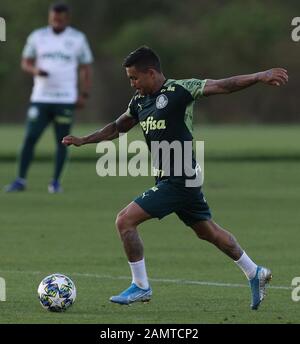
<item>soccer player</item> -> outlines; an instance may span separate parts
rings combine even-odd
[[[258,83],[277,86],[286,84],[288,80],[287,70],[280,68],[276,68],[252,74],[235,76],[229,78],[217,80],[208,79],[204,80],[194,79],[179,80],[167,79],[162,72],[159,58],[149,47],[141,47],[129,54],[123,63],[131,85],[136,91],[126,112],[115,121],[107,125],[103,129],[82,137],[68,136],[63,139],[63,144],[79,146],[113,139],[126,132],[139,123],[143,129],[145,138],[150,150],[154,142],[166,141],[170,143],[176,141],[183,143],[189,142],[193,139],[191,129],[194,101],[202,96],[231,93]],[[188,175],[176,173],[172,163],[176,166],[176,160],[179,156],[169,156],[171,165],[168,175],[160,168],[166,164],[159,157],[155,186],[146,191],[123,209],[117,216],[116,223],[129,263],[132,274],[132,285],[118,295],[110,298],[112,302],[123,304],[129,304],[133,302],[150,300],[152,292],[147,276],[143,250],[143,244],[136,227],[143,222],[152,218],[162,218],[171,213],[175,212],[184,223],[193,229],[198,237],[213,244],[228,256],[238,265],[248,278],[252,294],[251,309],[257,309],[264,297],[266,285],[271,279],[272,275],[270,270],[255,263],[240,246],[234,236],[229,232],[222,228],[212,220],[209,207],[204,197],[200,186],[187,187],[186,183],[188,179]],[[197,165],[193,157],[192,167],[196,171]]]
[[[61,192],[60,178],[67,155],[67,148],[61,142],[63,137],[69,134],[73,120],[75,107],[83,108],[89,95],[91,84],[91,65],[93,58],[87,39],[83,33],[69,26],[70,20],[70,9],[66,4],[57,3],[50,6],[48,20],[50,25],[36,30],[29,35],[23,51],[21,68],[34,77],[34,84],[27,116],[26,132],[18,164],[18,174],[16,180],[6,187],[7,192],[23,191],[26,187],[26,180],[28,169],[32,160],[35,146],[45,128],[52,122],[54,126],[56,142],[56,153],[54,173],[51,181],[48,186],[48,192],[53,193]],[[78,90],[78,74],[79,76],[79,93]]]

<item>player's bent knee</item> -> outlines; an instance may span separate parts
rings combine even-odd
[[[118,214],[115,222],[116,226],[119,231],[119,232],[123,232],[135,229],[141,223],[151,218],[151,216],[144,211],[140,206],[133,202],[132,203],[122,210]]]
[[[118,214],[115,222],[116,226],[116,227],[119,231],[123,231],[128,229],[129,227],[130,229],[131,224],[129,220],[127,215],[121,212],[121,213]]]

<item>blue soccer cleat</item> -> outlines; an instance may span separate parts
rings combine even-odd
[[[10,184],[4,187],[5,192],[17,192],[24,191],[26,188],[25,183],[21,181],[21,180],[17,178],[17,179]]]
[[[51,193],[59,193],[63,192],[63,190],[60,184],[57,180],[53,180],[48,186],[48,192]]]
[[[131,286],[120,294],[116,296],[112,296],[109,301],[116,303],[124,305],[128,305],[134,302],[146,302],[150,301],[152,294],[152,289],[149,287],[148,289],[144,289],[140,288],[134,283],[132,283]]]
[[[257,268],[255,277],[250,280],[249,282],[251,290],[252,298],[251,309],[253,310],[257,310],[260,304],[263,300],[266,294],[266,285],[271,281],[272,277],[271,271],[268,269],[264,267],[258,266]]]

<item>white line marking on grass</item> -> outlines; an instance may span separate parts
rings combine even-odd
[[[192,285],[211,286],[218,287],[239,288],[249,288],[248,284],[236,284],[219,282],[205,281],[199,281],[176,279],[169,279],[153,278],[149,278],[149,281],[153,282],[162,283],[170,283],[182,285]],[[71,276],[85,277],[90,278],[100,279],[119,280],[131,280],[131,277],[121,276],[99,275],[98,274],[86,273],[71,272],[69,273],[65,273]],[[4,270],[0,270],[0,273],[20,274],[41,275],[46,275],[47,273],[39,271],[20,271]],[[268,289],[292,290],[292,287],[284,286],[280,286],[268,285]]]

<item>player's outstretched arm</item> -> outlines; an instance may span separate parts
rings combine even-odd
[[[277,86],[285,85],[288,81],[288,75],[286,70],[282,68],[273,68],[268,70],[256,73],[245,75],[240,75],[218,80],[208,79],[206,83],[203,91],[203,95],[207,96],[217,94],[225,94],[237,91],[243,89],[260,82],[270,85]]]
[[[77,137],[72,135],[69,135],[63,138],[62,143],[67,146],[74,145],[78,147],[85,144],[96,143],[103,141],[113,140],[118,137],[120,133],[128,132],[131,128],[135,126],[137,122],[134,118],[129,116],[125,112],[115,121],[110,123],[103,128],[89,135],[81,137]]]

